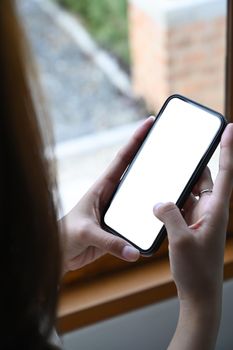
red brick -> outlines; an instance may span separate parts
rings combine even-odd
[[[158,23],[149,15],[132,3],[129,7],[129,32],[132,63],[132,78],[134,90],[137,95],[144,98],[149,108],[156,108],[160,106],[165,98],[171,93],[179,92],[202,102],[219,110],[223,110],[224,80],[225,42],[226,25],[224,16],[206,21],[198,21],[189,23],[185,25],[179,25],[169,28],[163,27]]]

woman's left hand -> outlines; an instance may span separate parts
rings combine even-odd
[[[140,255],[139,251],[133,247],[126,241],[105,231],[101,227],[101,217],[106,206],[122,175],[132,159],[152,125],[154,121],[154,117],[149,117],[136,131],[127,145],[120,150],[115,158],[105,172],[90,189],[77,204],[65,217],[61,219],[61,225],[65,232],[63,242],[63,269],[64,273],[73,270],[77,269],[92,262],[103,255],[109,253],[121,259],[132,262],[137,260]]]

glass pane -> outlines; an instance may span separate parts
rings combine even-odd
[[[224,99],[226,28],[226,1],[216,0],[204,0],[194,1],[172,0],[144,1],[136,0],[130,2],[129,20],[131,31],[131,45],[133,77],[133,82],[136,93],[145,97],[147,103],[155,109],[159,108],[166,97],[171,94],[176,93],[183,94],[221,112],[224,112]]]
[[[49,1],[19,0],[20,9],[38,67],[39,76],[46,96],[47,108],[53,122],[58,160],[59,184],[65,213],[76,202],[105,168],[120,147],[124,144],[138,124],[150,112],[157,113],[166,98],[173,93],[182,94],[220,112],[224,112],[224,101],[226,18],[226,1],[218,0],[152,0],[86,1],[59,0]]]
[[[131,43],[132,71],[132,78],[134,90],[137,96],[143,96],[148,106],[156,112],[168,95],[179,93],[220,112],[224,114],[225,84],[226,29],[226,12],[227,2],[219,0],[200,0],[196,1],[172,0],[145,1],[131,0],[129,10],[129,23]],[[219,147],[209,165],[211,169],[213,178],[215,178],[218,169]]]
[[[124,55],[128,54],[128,44],[125,38],[122,45],[117,42],[118,51],[124,51],[121,59],[102,48],[95,38],[89,35],[82,23],[73,16],[73,9],[71,5],[67,10],[57,5],[60,2],[19,0],[20,8],[38,68],[40,78],[47,102],[46,106],[51,117],[55,134],[56,148],[58,159],[59,183],[65,212],[74,204],[97,178],[113,158],[115,154],[135,128],[139,120],[146,115],[146,109],[143,103],[135,99],[132,94],[131,85],[127,70],[127,63],[120,64],[119,60],[126,62]],[[125,11],[124,23],[127,27],[126,12],[126,2],[118,1],[124,4],[123,9],[112,9],[116,11]],[[86,1],[80,1],[80,11],[85,7]],[[93,7],[93,11],[98,10],[96,3]],[[102,22],[106,21],[102,14]],[[123,45],[126,49],[119,49]]]

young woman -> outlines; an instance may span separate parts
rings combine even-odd
[[[58,290],[61,274],[88,264],[108,252],[122,259],[133,261],[139,259],[139,252],[125,241],[102,230],[100,226],[100,219],[103,208],[110,197],[122,174],[140,145],[145,135],[153,123],[153,118],[147,119],[123,148],[103,175],[92,187],[69,214],[58,223],[56,219],[56,206],[54,198],[55,181],[51,175],[51,166],[45,156],[46,119],[42,119],[40,106],[40,118],[35,107],[39,102],[33,71],[13,0],[0,0],[0,168],[0,201],[1,205],[0,216],[1,229],[0,233],[1,251],[0,257],[1,269],[1,290],[0,307],[2,319],[1,334],[1,348],[6,349],[52,349],[51,336],[55,324]],[[229,123],[222,138],[219,172],[214,186],[207,170],[195,188],[193,193],[200,193],[205,189],[213,189],[212,192],[203,193],[198,201],[192,194],[184,207],[184,216],[173,203],[160,204],[154,208],[155,215],[165,223],[168,232],[170,263],[180,302],[180,315],[176,331],[169,347],[170,350],[195,349],[214,349],[220,320],[223,271],[223,260],[230,194],[232,190],[233,168],[233,125]]]

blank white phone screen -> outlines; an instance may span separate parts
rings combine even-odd
[[[151,247],[163,225],[153,214],[153,208],[156,203],[171,201],[176,203],[181,194],[201,159],[216,135],[219,129],[221,122],[220,118],[216,115],[191,103],[185,101],[176,97],[170,100],[167,105],[162,114],[154,124],[146,140],[124,179],[117,190],[112,202],[105,215],[104,220],[106,224],[128,240],[143,250],[147,250]]]

